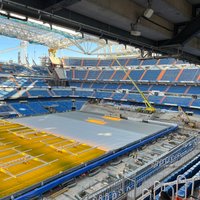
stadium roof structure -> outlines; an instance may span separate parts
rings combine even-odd
[[[107,56],[117,55],[121,56],[126,55],[134,55],[137,57],[140,55],[139,50],[131,46],[125,46],[116,42],[112,41],[107,41],[103,39],[99,39],[98,37],[91,35],[85,34],[65,28],[47,23],[43,23],[42,21],[33,19],[33,18],[23,16],[13,13],[9,13],[3,10],[0,10],[0,34],[6,36],[17,38],[24,41],[28,41],[30,43],[42,44],[52,49],[58,50],[59,49],[67,49],[79,53],[88,55]]]
[[[1,0],[0,5],[2,9],[10,12],[14,12],[18,14],[40,20],[46,23],[59,25],[65,27],[67,27],[80,32],[95,35],[103,39],[113,40],[119,43],[134,46],[152,52],[157,52],[169,56],[175,57],[195,63],[200,64],[200,36],[199,32],[200,28],[200,0],[181,0],[177,1],[171,0],[104,0],[50,0],[46,1],[38,0]],[[141,33],[141,36],[136,36],[132,34],[131,30],[137,31],[137,33]]]

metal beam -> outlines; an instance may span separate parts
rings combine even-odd
[[[55,13],[57,11],[61,10],[63,8],[67,8],[67,7],[72,5],[82,0],[47,0],[49,1],[44,1],[44,8],[42,8],[46,11],[49,11]]]
[[[32,18],[39,19],[45,22],[54,24],[74,29],[75,30],[98,36],[98,37],[116,41],[119,43],[126,44],[144,49],[145,50],[149,50],[160,53],[171,55],[177,53],[177,48],[161,48],[156,41],[142,37],[136,37],[132,36],[129,32],[116,27],[99,21],[71,11],[67,9],[58,11],[54,14],[41,10],[36,9],[19,3],[15,3],[11,1],[7,0],[2,0],[3,8],[8,11],[18,13]],[[185,52],[181,52],[180,58],[189,60],[191,62],[200,63],[200,58]]]
[[[169,5],[174,8],[188,18],[191,19],[192,15],[192,5],[186,0],[180,0],[176,1],[172,0],[165,0],[165,2]]]
[[[189,41],[192,37],[200,31],[200,14],[188,23],[187,24],[173,39],[169,40],[162,41],[158,42],[158,45],[161,46],[166,46],[179,45],[183,45]]]

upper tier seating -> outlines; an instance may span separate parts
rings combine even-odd
[[[4,65],[4,64],[0,66],[0,73],[3,74],[9,74],[24,75],[35,76],[33,75],[38,76],[50,76],[49,72],[47,67],[39,66],[33,66],[31,70],[31,68],[28,68],[24,66],[14,64],[6,65]]]
[[[121,84],[119,89],[124,89],[133,90],[134,87],[133,84]]]
[[[93,92],[94,91],[87,91],[83,90],[85,91],[77,90],[76,90],[74,95],[77,96],[84,97],[88,97],[92,96]]]
[[[106,89],[110,89],[114,90],[118,88],[119,86],[119,84],[105,84],[107,85],[103,88]]]
[[[69,90],[63,89],[53,89],[53,92],[57,95],[63,97],[73,95],[73,94],[72,90],[67,89]]]
[[[147,70],[143,78],[141,79],[144,80],[155,81],[160,73],[162,71],[160,70]]]
[[[100,58],[96,59],[92,58],[88,59],[89,58],[82,59],[84,58],[72,58],[64,59],[64,66],[71,66],[75,67],[80,66],[92,67],[101,66],[105,67],[112,66],[119,66],[119,64],[120,63],[121,66],[137,66],[141,65],[143,66],[162,65],[173,65],[188,64],[183,61],[177,60],[173,58],[165,58],[157,60],[158,59],[140,60],[139,60],[135,58],[130,58],[118,58],[118,61],[120,62],[115,61],[115,59],[108,59]]]
[[[200,86],[191,86],[188,91],[187,94],[194,94],[199,95],[200,93]]]
[[[48,76],[49,76],[49,72],[47,67],[43,66],[33,66],[32,68],[37,75]]]
[[[184,69],[178,80],[179,81],[196,81],[197,77],[197,73],[198,75],[200,70],[198,69]]]
[[[101,71],[99,70],[89,70],[89,71],[87,79],[91,79],[96,80],[98,76]]]
[[[46,89],[31,89],[30,91],[29,89],[29,94],[32,96],[49,97],[53,96],[47,91],[49,90]]]
[[[86,76],[86,72],[88,71],[85,70],[75,70],[75,78],[77,79],[84,80],[85,76]]]
[[[4,99],[12,97],[12,95],[14,95],[17,91],[14,89],[8,90],[4,89],[0,89],[0,98],[4,98]]]
[[[152,90],[159,91],[165,91],[166,90],[168,86],[166,85],[152,85],[151,89],[149,90],[154,91]]]
[[[192,81],[199,82],[198,78],[200,75],[200,69],[186,69],[182,70],[178,69],[168,69],[162,72],[164,72],[160,77],[159,75],[161,74],[161,70],[152,69],[144,70],[138,69],[134,69],[132,70],[131,70],[129,75],[133,80],[137,81],[141,80],[146,81],[150,81],[154,82],[158,80],[161,82],[162,81],[175,82],[181,82],[186,81],[184,82]],[[130,79],[128,78],[123,70],[109,70],[111,69],[103,70],[95,70],[91,69],[87,71],[88,70],[80,70],[76,69],[78,70],[66,70],[67,80],[77,79],[80,80],[84,80],[86,77],[86,73],[87,75],[87,80],[112,80],[119,81],[125,78],[126,77],[125,81]]]
[[[141,77],[144,72],[144,70],[132,70],[129,75],[130,75],[131,79],[136,80],[140,80]],[[128,78],[127,79],[128,81]]]
[[[177,61],[173,58],[166,58],[164,59],[160,59],[158,63],[160,65],[171,65]]]
[[[95,95],[96,98],[110,98],[112,93],[110,92],[99,92],[97,91]]]
[[[170,86],[170,88],[166,91],[169,93],[177,93],[184,94],[184,92],[185,92],[187,87],[185,86]]]
[[[112,70],[103,70],[101,74],[98,78],[98,80],[109,80],[114,71]]]
[[[112,78],[112,80],[119,80],[119,81],[123,79],[125,75],[125,72],[122,70],[116,70],[116,72]]]
[[[153,59],[149,60],[144,60],[142,64],[142,66],[144,66],[148,65],[149,66],[156,65],[157,61],[156,59]]]

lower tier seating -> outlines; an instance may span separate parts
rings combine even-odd
[[[38,100],[39,101],[34,100],[36,101],[32,101],[20,102],[10,103],[10,106],[20,114],[18,115],[27,116],[38,115],[51,113],[52,112],[64,112],[72,110],[72,106],[76,106],[76,110],[80,110],[86,101],[80,100],[82,101],[76,100],[73,104],[72,100],[50,100],[52,101]],[[1,106],[0,108],[0,113],[1,111]],[[2,109],[3,111],[3,108]]]

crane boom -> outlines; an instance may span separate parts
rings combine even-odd
[[[139,88],[132,78],[130,76],[126,71],[126,70],[120,63],[117,58],[115,59],[119,66],[121,67],[125,74],[129,79],[135,87],[143,99],[146,107],[146,110],[149,112],[154,113],[156,110],[151,104],[144,94]]]

